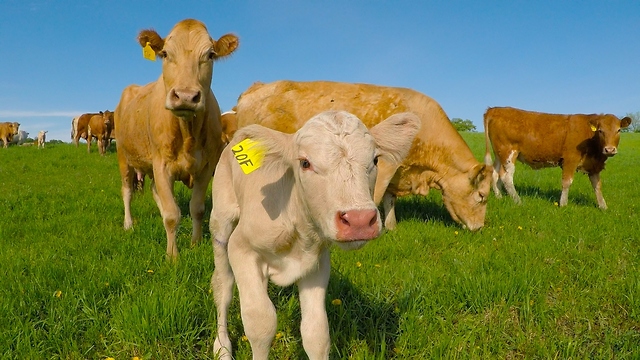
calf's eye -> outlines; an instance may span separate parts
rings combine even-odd
[[[379,156],[376,156],[373,161],[374,166],[377,166],[378,164]]]
[[[300,165],[302,168],[303,169],[310,169],[311,167],[311,166],[310,162],[306,159],[300,159]]]

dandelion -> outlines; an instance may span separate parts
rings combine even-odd
[[[141,359],[137,356],[135,356],[131,359],[134,360],[139,360]]]
[[[283,336],[284,335],[280,332],[277,332],[275,336],[276,340],[278,340],[282,338]]]
[[[243,342],[247,342],[248,340],[247,336],[245,335],[244,334],[241,338],[241,339]]]
[[[362,268],[362,263],[358,261],[357,263],[356,261],[356,267],[360,268],[361,266]]]
[[[558,202],[554,202],[554,206],[559,206],[559,203]]]
[[[340,306],[342,303],[341,299],[333,299],[331,303],[332,305],[336,306]]]
[[[59,298],[61,297],[62,293],[62,291],[60,290],[56,290],[53,295],[54,297]]]
[[[375,264],[374,267],[379,268],[381,268],[381,265],[379,264]]]
[[[458,231],[454,231],[454,233],[457,237],[458,234]]]
[[[152,274],[154,273],[154,270],[150,269],[149,270],[148,268],[147,273]]]
[[[112,357],[108,357],[106,358],[104,359],[106,360],[116,360]]]
[[[520,226],[518,226],[517,228],[518,230],[522,230],[524,229]]]

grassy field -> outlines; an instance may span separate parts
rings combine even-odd
[[[452,222],[435,190],[427,197],[404,197],[398,204],[399,227],[356,252],[332,251],[332,271],[327,300],[333,359],[585,359],[631,359],[640,357],[640,171],[640,134],[622,134],[619,155],[609,160],[603,175],[603,193],[610,209],[599,211],[587,175],[577,174],[569,195],[569,206],[560,208],[555,205],[560,195],[560,169],[534,171],[518,164],[514,181],[524,203],[516,206],[510,198],[490,198],[485,229],[471,234]],[[214,266],[207,221],[204,243],[190,249],[189,190],[176,184],[176,193],[184,215],[179,234],[180,259],[175,265],[165,261],[165,235],[159,213],[148,190],[133,200],[134,230],[125,232],[116,157],[112,151],[104,157],[67,144],[54,144],[40,151],[32,147],[0,148],[0,264],[0,359],[211,359],[216,317],[209,282]],[[295,287],[269,289],[278,311],[278,331],[270,357],[276,359],[304,359],[299,332],[300,311]],[[231,311],[230,332],[238,360],[250,357],[250,349],[243,332],[236,295]],[[484,137],[481,133],[463,134],[479,160],[484,156]],[[210,209],[210,194],[207,203],[207,220]]]

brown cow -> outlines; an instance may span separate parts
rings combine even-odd
[[[101,115],[104,113],[101,111],[98,113],[86,113],[72,119],[72,126],[71,137],[74,144],[78,147],[80,138],[87,140],[88,131],[87,127],[91,118],[96,115]]]
[[[412,113],[397,113],[368,130],[358,118],[344,111],[327,111],[314,116],[292,136],[257,125],[241,128],[223,153],[214,178],[213,199],[214,205],[210,223],[215,255],[215,269],[212,281],[218,321],[214,352],[221,359],[230,359],[232,349],[227,326],[228,311],[233,294],[233,283],[237,281],[243,325],[255,359],[267,359],[277,325],[275,310],[267,292],[267,283],[271,281],[279,286],[298,285],[300,298],[302,343],[309,359],[328,359],[330,346],[329,329],[325,306],[326,291],[330,273],[330,247],[333,243],[346,250],[358,249],[380,234],[382,228],[379,211],[372,198],[377,174],[377,165],[382,159],[398,167],[407,154],[420,127],[421,120]],[[261,149],[263,156],[252,149]]]
[[[13,142],[13,138],[19,134],[19,128],[20,124],[16,122],[4,122],[0,124],[0,138],[3,142],[3,148],[7,148],[9,143]]]
[[[416,194],[426,195],[431,187],[441,191],[444,204],[454,220],[472,231],[477,230],[484,226],[487,198],[490,191],[490,179],[491,169],[478,161],[437,102],[425,95],[410,89],[323,81],[309,82],[278,81],[268,84],[256,83],[240,96],[237,106],[238,128],[254,123],[288,133],[293,133],[303,125],[305,120],[322,111],[329,110],[342,110],[352,113],[362,120],[367,127],[371,127],[393,114],[404,112],[412,112],[420,117],[422,125],[409,154],[401,166],[390,166],[381,159],[374,198],[377,205],[383,201],[386,228],[392,229],[396,226],[395,201],[397,196]]]
[[[190,202],[190,211],[193,223],[192,244],[201,241],[205,194],[223,147],[221,140],[220,109],[211,89],[214,61],[229,55],[238,47],[238,38],[230,33],[217,40],[213,40],[202,22],[189,19],[177,23],[165,39],[152,30],[142,30],[137,38],[142,47],[149,45],[163,62],[162,73],[158,80],[144,86],[132,85],[125,88],[115,112],[117,154],[122,181],[122,193],[124,205],[124,229],[132,228],[130,205],[133,190],[138,180],[146,174],[153,178],[152,192],[162,216],[167,238],[167,257],[177,258],[176,233],[180,220],[180,210],[173,195],[174,181],[181,181],[193,190]]]
[[[105,155],[113,127],[113,112],[106,110],[104,113],[92,116],[87,126],[87,150],[89,154],[90,152],[91,140],[95,137],[100,155]]]
[[[617,153],[621,128],[626,128],[632,122],[628,116],[620,120],[615,115],[583,114],[569,115],[551,114],[527,111],[509,107],[497,107],[488,109],[484,115],[486,149],[485,160],[486,165],[491,165],[490,145],[492,146],[495,156],[492,186],[497,197],[501,197],[498,180],[500,180],[507,192],[517,204],[521,202],[513,183],[516,159],[535,169],[560,166],[562,170],[562,191],[559,206],[567,205],[569,188],[573,180],[574,174],[578,169],[587,173],[593,186],[599,207],[603,209],[607,207],[601,191],[600,173],[604,168],[606,160]]]

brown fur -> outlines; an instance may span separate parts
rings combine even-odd
[[[573,180],[573,175],[578,169],[588,174],[594,188],[599,206],[604,209],[606,205],[601,193],[600,174],[608,157],[615,155],[619,141],[620,129],[628,126],[632,120],[627,117],[620,120],[615,115],[581,114],[569,115],[551,114],[521,110],[509,107],[497,107],[487,109],[484,118],[486,145],[485,163],[491,164],[490,145],[496,157],[494,164],[493,187],[497,197],[501,196],[497,180],[501,180],[507,191],[517,203],[521,201],[513,185],[513,173],[515,158],[535,169],[562,166],[562,191],[560,206],[567,205],[568,190]]]
[[[98,113],[86,113],[79,116],[76,121],[77,123],[75,127],[75,132],[73,126],[74,126],[72,122],[72,135],[73,143],[78,147],[80,138],[87,140],[88,129],[88,125],[91,118],[95,115],[102,115],[102,110]]]
[[[92,116],[89,121],[87,128],[88,137],[87,144],[87,150],[90,154],[91,139],[96,137],[99,153],[103,156],[105,153],[110,139],[114,121],[113,112],[106,110],[104,113]]]
[[[320,112],[328,110],[343,110],[353,113],[363,121],[367,127],[371,127],[391,115],[402,112],[413,112],[421,118],[422,125],[409,154],[400,167],[390,166],[382,159],[376,185],[375,196],[376,203],[383,202],[385,209],[385,226],[390,229],[395,226],[395,197],[411,194],[426,195],[432,187],[442,191],[445,206],[455,221],[472,230],[483,227],[486,209],[486,199],[489,192],[491,169],[478,162],[439,104],[429,97],[413,90],[364,84],[353,84],[324,81],[308,82],[278,81],[269,84],[255,83],[239,97],[237,106],[238,128],[251,124],[260,124],[283,132],[292,133],[299,129],[307,119]]]
[[[152,189],[163,219],[167,236],[167,257],[177,258],[176,233],[180,219],[180,211],[173,195],[173,181],[181,181],[193,189],[190,205],[190,211],[193,222],[192,245],[202,239],[202,219],[204,212],[204,201],[206,190],[222,150],[219,106],[210,88],[214,62],[201,63],[202,58],[213,59],[226,56],[235,50],[238,44],[237,36],[227,34],[217,41],[211,39],[204,24],[196,20],[184,20],[174,26],[167,38],[163,39],[152,30],[143,30],[138,37],[142,47],[149,41],[156,52],[163,60],[163,71],[158,80],[143,86],[131,85],[124,89],[115,113],[116,142],[119,166],[122,180],[122,192],[125,211],[124,228],[132,227],[130,207],[131,196],[135,183],[147,175],[154,179]]]

